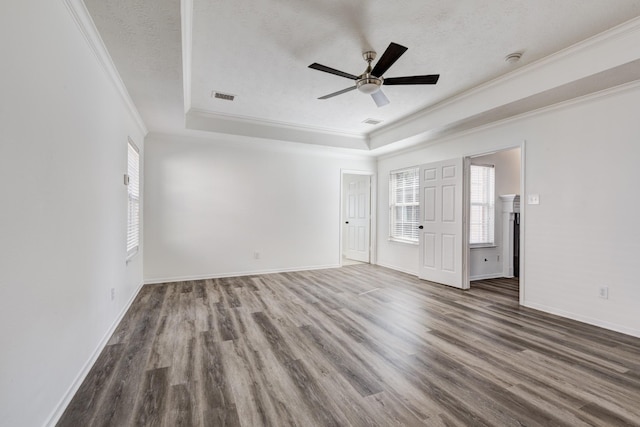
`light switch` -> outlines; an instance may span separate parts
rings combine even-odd
[[[528,204],[531,205],[537,205],[540,203],[540,199],[538,194],[532,194],[528,195]]]

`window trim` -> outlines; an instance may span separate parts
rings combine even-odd
[[[141,167],[140,154],[140,150],[130,137],[128,137],[127,148],[127,172],[126,176],[127,196],[126,247],[126,262],[128,262],[139,253],[140,243],[141,217],[140,213],[141,209],[140,178]],[[135,246],[129,248],[129,241],[131,224],[129,215],[131,210],[131,204],[133,199],[137,202],[137,221],[136,228],[137,238]],[[132,177],[129,163],[130,161],[130,147],[137,154],[137,176]],[[133,184],[137,184],[137,194],[133,194],[132,188],[132,180],[135,180]]]
[[[416,239],[399,236],[394,236],[393,232],[396,228],[395,215],[394,208],[400,205],[405,206],[417,206],[418,222],[419,222],[420,201],[419,198],[420,166],[414,166],[405,168],[389,171],[389,227],[388,240],[394,242],[412,245],[419,245],[419,236],[416,228]],[[396,190],[396,186],[394,182],[396,175],[411,171],[415,171],[416,177],[415,200],[414,202],[401,204],[395,203],[396,197],[394,190]]]

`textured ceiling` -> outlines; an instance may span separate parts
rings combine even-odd
[[[181,28],[180,2],[176,0],[84,0],[86,5],[119,72],[148,129],[155,131],[175,131],[184,127],[184,112],[182,74]]]
[[[640,2],[636,0],[428,0],[406,0],[398,3],[385,0],[325,0],[321,1],[273,0],[226,1],[194,0],[191,27],[192,44],[191,61],[185,68],[189,73],[191,106],[194,111],[264,123],[284,124],[356,134],[370,133],[374,128],[361,122],[368,118],[380,119],[383,126],[551,54],[639,15]],[[180,2],[176,0],[84,0],[126,85],[150,131],[179,131],[184,129],[184,114]],[[350,86],[353,81],[307,68],[309,64],[316,62],[357,75],[367,66],[360,54],[370,48],[381,54],[391,41],[407,46],[408,50],[384,77],[438,73],[442,76],[436,86],[385,86],[384,91],[392,103],[379,109],[369,96],[353,91],[325,101],[315,98]],[[504,56],[515,51],[524,52],[522,59],[516,66],[505,63]],[[230,102],[211,98],[213,90],[236,95],[236,101]]]

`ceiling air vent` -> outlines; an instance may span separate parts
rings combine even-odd
[[[364,119],[363,123],[373,125],[377,125],[381,123],[382,121],[383,120],[371,119],[373,118],[369,118],[365,120]]]
[[[235,95],[227,94],[215,91],[212,92],[212,97],[215,98],[224,100],[233,101],[235,97]]]

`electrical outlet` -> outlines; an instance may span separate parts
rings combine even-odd
[[[111,301],[114,301],[115,299],[115,288],[111,288],[110,294],[111,298]]]
[[[260,252],[255,251],[253,255],[254,255],[254,259],[260,259],[261,255]]]
[[[604,299],[608,299],[608,287],[604,286],[599,288],[599,297]]]
[[[497,262],[501,261],[500,260],[500,255],[497,255]]]

